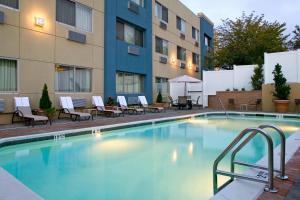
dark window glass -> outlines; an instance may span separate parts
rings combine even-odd
[[[195,53],[193,53],[193,64],[199,65],[199,55]]]
[[[162,20],[166,22],[168,22],[168,9],[164,6],[162,6]]]
[[[177,16],[176,19],[177,25],[177,29],[181,30],[181,18]]]
[[[56,3],[56,19],[59,23],[60,22],[73,26],[75,26],[75,22],[76,14],[75,16],[76,8],[75,2],[67,0],[57,0]]]
[[[135,29],[135,45],[140,46],[142,47],[143,45],[143,32],[141,30]]]
[[[127,43],[143,47],[144,45],[144,31],[139,28],[128,24],[121,21],[117,21],[116,24],[116,36],[118,40],[121,40],[127,42]]]
[[[183,48],[179,46],[177,46],[177,59],[184,61],[186,61],[186,49]]]
[[[122,40],[124,40],[124,24],[118,21],[117,22],[117,39]]]
[[[19,0],[0,0],[0,4],[10,7],[15,9],[19,9]]]
[[[168,55],[168,41],[165,40],[158,37],[156,37],[156,52],[159,53],[166,55]]]
[[[196,30],[193,26],[192,28],[192,35],[193,39],[196,39]]]

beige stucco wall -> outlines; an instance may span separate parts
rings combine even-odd
[[[155,0],[153,0],[153,97],[155,101],[157,95],[156,90],[155,77],[162,77],[171,79],[186,74],[201,79],[201,72],[195,72],[196,66],[192,62],[192,52],[199,54],[201,59],[200,51],[200,47],[195,47],[195,41],[192,37],[192,26],[200,30],[200,25],[199,18],[194,13],[178,0],[158,0],[156,1],[168,8],[168,19],[167,30],[164,30],[159,27],[159,19],[155,15]],[[157,36],[168,41],[169,41],[168,64],[163,64],[159,62],[159,58],[161,54],[155,52],[155,37]],[[182,69],[178,66],[180,61],[177,58],[177,46],[180,46],[186,49],[186,68]],[[186,25],[185,40],[180,38],[180,32],[176,26],[176,16],[180,17],[186,21]]]
[[[104,81],[103,77],[104,71],[104,0],[76,0],[79,2],[93,9],[93,32],[87,32],[78,30],[74,27],[56,22],[55,18],[55,0],[21,0],[19,10],[10,9],[0,5],[0,11],[5,12],[5,24],[0,25],[0,57],[5,58],[10,58],[18,60],[18,91],[14,93],[0,93],[0,99],[5,99],[5,112],[8,113],[14,110],[13,96],[29,96],[32,108],[38,108],[38,104],[44,82],[48,84],[50,97],[55,106],[59,107],[58,96],[69,95],[78,98],[86,98],[90,104],[92,95],[103,95],[104,88],[103,87]],[[55,73],[55,64],[76,65],[74,66],[92,68],[92,93],[57,93],[54,91]],[[82,44],[66,40],[70,29],[87,35],[87,44]],[[41,17],[45,19],[45,23],[44,27],[39,27],[34,24],[34,17]],[[0,125],[1,123],[1,115],[0,117]]]
[[[274,98],[272,94],[274,90],[274,85],[272,84],[264,84],[262,88],[262,107],[263,111],[268,112],[274,112],[275,110],[275,108],[273,102]],[[295,106],[295,99],[300,99],[300,83],[290,83],[291,88],[290,101],[289,112],[295,112],[299,113],[300,112],[300,108]]]

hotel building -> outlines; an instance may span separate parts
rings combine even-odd
[[[186,74],[201,79],[201,64],[203,57],[202,46],[205,45],[201,30],[201,15],[197,16],[178,0],[54,0],[0,0],[0,114],[0,124],[9,122],[11,114],[14,110],[13,96],[29,96],[31,108],[38,108],[44,82],[48,85],[49,95],[55,107],[59,108],[59,96],[71,96],[76,102],[76,106],[91,107],[91,96],[100,95],[106,99],[110,97],[116,99],[116,95],[125,95],[129,103],[136,103],[136,96],[145,95],[150,103],[156,99],[157,92],[161,91],[165,96],[168,92],[167,81],[180,75]],[[209,23],[212,31],[213,24]],[[204,17],[205,21],[211,21]]]

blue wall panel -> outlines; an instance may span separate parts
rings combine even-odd
[[[127,97],[136,96],[139,94],[116,94],[116,72],[119,71],[130,72],[145,75],[145,93],[139,95],[145,95],[150,103],[152,102],[152,0],[145,0],[145,8],[140,7],[138,15],[128,9],[128,0],[105,0],[105,54],[104,81],[104,95],[106,100],[110,96],[116,99],[116,95],[123,95]],[[140,54],[139,56],[128,54],[128,47],[130,44],[116,39],[116,22],[117,18],[125,21],[141,28],[145,30],[144,35],[144,47],[138,47]]]
[[[205,69],[205,58],[207,54],[208,50],[208,49],[205,45],[205,35],[209,36],[212,40],[211,41],[211,48],[215,47],[214,46],[213,41],[214,43],[214,25],[209,22],[205,17],[200,17],[200,36],[201,42],[200,40],[201,50],[201,68],[202,70]]]

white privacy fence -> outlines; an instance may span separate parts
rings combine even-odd
[[[233,70],[208,71],[203,71],[203,104],[204,106],[208,106],[208,95],[216,95],[217,90],[218,91],[226,91],[227,89],[231,90],[236,89],[240,90],[243,88],[246,90],[252,90],[251,80],[252,74],[253,76],[254,68],[258,65],[244,65],[242,66],[234,66]]]
[[[295,50],[297,51],[293,51],[274,53],[265,53],[264,58],[264,74],[265,84],[273,83],[273,75],[272,73],[276,64],[278,63],[282,66],[282,70],[284,75],[287,79],[288,82],[293,83],[300,83],[300,50]]]

